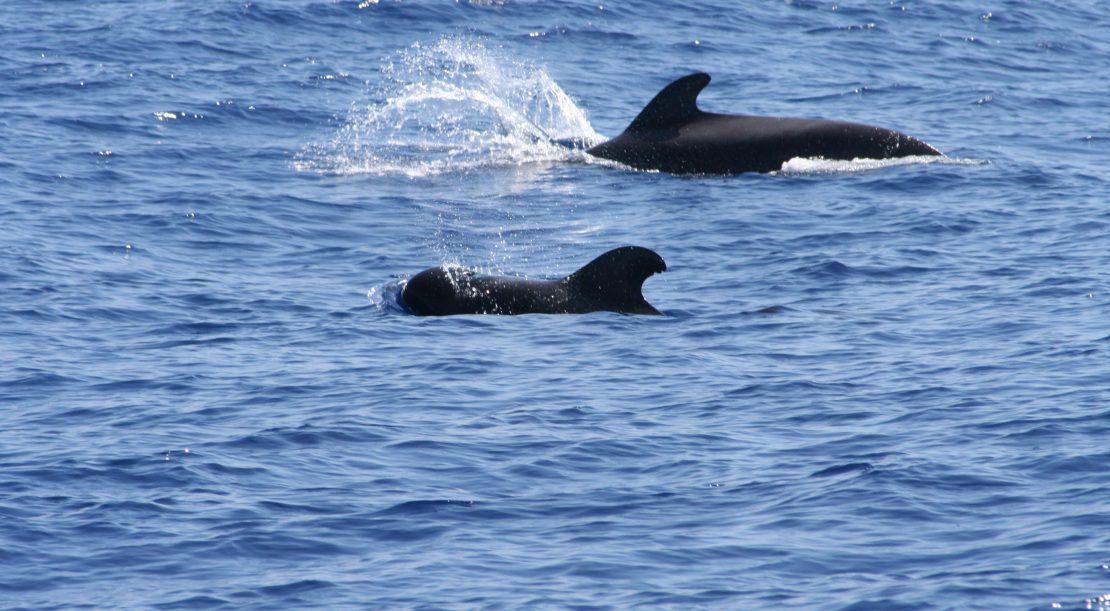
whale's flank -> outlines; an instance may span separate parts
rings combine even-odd
[[[767,172],[779,170],[785,162],[795,158],[818,158],[842,160],[865,159],[884,159],[916,155],[941,156],[941,151],[909,135],[880,127],[834,120],[720,114],[704,112],[697,107],[697,97],[710,81],[709,74],[695,73],[674,81],[657,94],[619,136],[589,149],[588,154],[622,163],[638,169],[657,170],[679,174],[733,174],[747,172]]]

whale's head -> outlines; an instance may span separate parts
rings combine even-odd
[[[408,280],[402,292],[402,300],[407,308],[417,315],[441,315],[450,313],[451,307],[459,293],[460,288],[474,272],[463,267],[443,265],[420,272]]]

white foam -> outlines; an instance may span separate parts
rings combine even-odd
[[[375,102],[354,105],[345,122],[330,141],[307,145],[294,162],[295,169],[337,174],[365,173],[421,177],[482,167],[517,166],[530,163],[574,160],[586,157],[582,149],[603,139],[590,125],[584,113],[543,69],[521,62],[470,38],[446,37],[430,46],[415,44],[381,68],[385,83],[369,94]],[[556,141],[580,143],[570,148]]]
[[[885,159],[869,159],[837,160],[821,158],[793,158],[784,163],[778,173],[785,175],[812,175],[863,172],[886,168],[913,165],[937,164],[946,165],[982,165],[990,162],[985,160],[952,158],[944,156],[926,155]]]

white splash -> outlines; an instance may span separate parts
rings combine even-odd
[[[848,173],[856,173],[901,166],[934,164],[947,165],[983,165],[990,162],[985,160],[952,158],[944,156],[925,155],[885,159],[867,159],[839,160],[820,158],[793,158],[784,163],[778,173],[782,175],[814,175]]]
[[[374,100],[367,105],[355,105],[333,139],[306,146],[294,163],[295,169],[337,174],[365,173],[422,177],[483,167],[516,166],[532,163],[584,159],[583,149],[604,139],[592,129],[583,111],[544,70],[508,56],[506,52],[490,49],[474,39],[447,37],[430,46],[417,44],[397,54],[396,60],[382,67],[383,84],[370,94]]]

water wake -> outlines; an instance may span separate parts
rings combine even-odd
[[[356,104],[332,140],[306,146],[293,163],[298,170],[337,174],[370,174],[422,177],[481,168],[585,159],[584,149],[604,139],[591,128],[585,114],[543,69],[515,60],[472,39],[446,37],[430,46],[414,44],[381,68],[386,82],[371,94],[375,100],[366,106]]]

